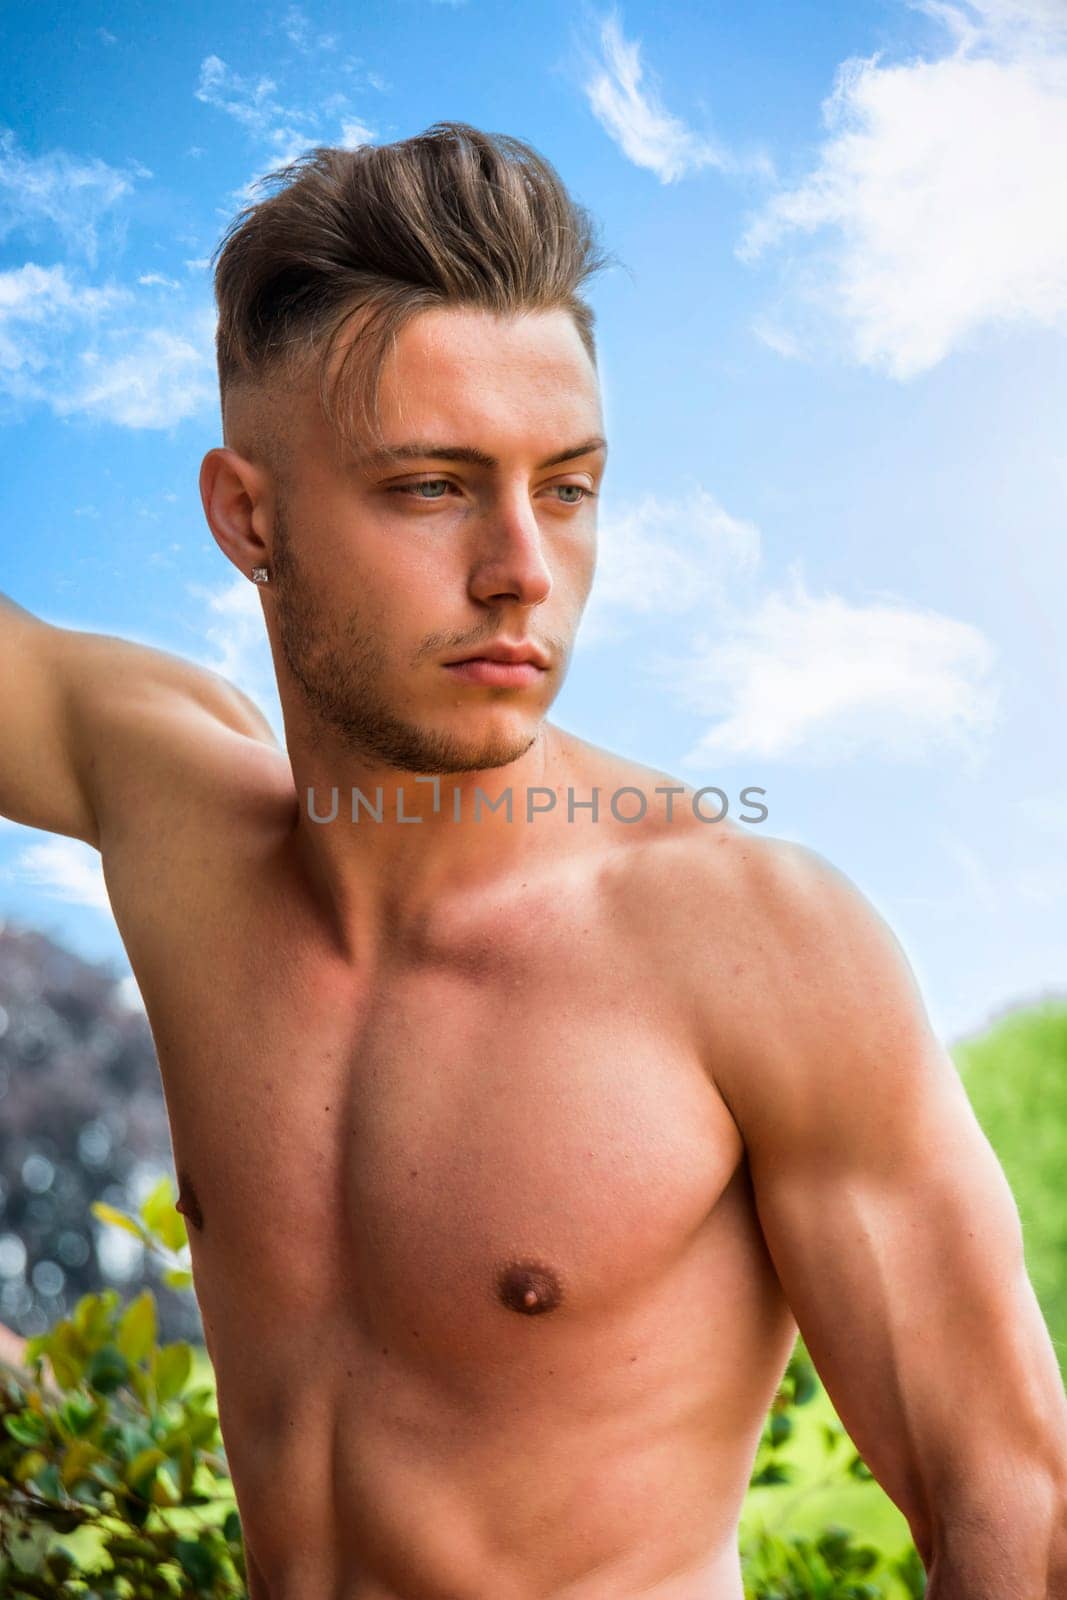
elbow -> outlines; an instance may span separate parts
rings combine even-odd
[[[927,1515],[910,1522],[913,1540],[930,1582],[929,1595],[965,1593],[972,1587],[998,1582],[1005,1599],[1067,1600],[1067,1472],[1013,1466],[1002,1460],[998,1470],[969,1475],[951,1491],[943,1493]]]

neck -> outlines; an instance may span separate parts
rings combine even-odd
[[[477,891],[517,870],[536,846],[538,837],[558,825],[560,808],[567,809],[561,731],[543,722],[533,743],[523,755],[501,767],[426,775],[375,764],[329,746],[324,740],[290,738],[289,749],[297,801],[295,845],[347,951],[374,946],[384,927],[401,927],[447,897]]]

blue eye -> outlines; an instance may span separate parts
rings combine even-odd
[[[438,494],[427,494],[420,491],[442,486],[446,492],[451,486],[450,481],[443,478],[432,478],[390,487],[389,491],[430,502],[446,497],[444,493]],[[575,506],[580,505],[586,500],[594,497],[594,492],[581,484],[560,484],[553,486],[556,491],[577,491],[577,498],[561,500],[559,504]]]
[[[436,485],[444,485],[446,489],[449,485],[447,480],[441,478],[422,480],[412,484],[398,486],[398,492],[414,494],[416,498],[431,499],[443,498],[441,495],[424,495],[418,492],[428,487],[432,488]]]

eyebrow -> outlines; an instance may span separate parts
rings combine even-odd
[[[473,446],[452,445],[414,440],[360,456],[359,465],[366,467],[376,467],[410,459],[431,459],[463,462],[491,469],[500,465],[498,459]],[[561,451],[538,463],[536,471],[599,451],[607,451],[606,440],[600,436],[594,436],[578,444]]]

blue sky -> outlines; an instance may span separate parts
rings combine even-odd
[[[592,281],[611,457],[602,497],[598,577],[554,720],[586,738],[698,784],[766,789],[766,831],[812,845],[851,877],[894,928],[915,968],[937,1030],[952,1040],[1014,1003],[1067,989],[1067,655],[1064,644],[1067,351],[1067,10],[1056,0],[745,0],[745,4],[514,5],[403,0],[356,8],[238,4],[9,6],[0,20],[0,424],[4,441],[0,589],[50,622],[140,639],[226,672],[281,725],[256,592],[218,552],[204,519],[196,483],[202,454],[220,441],[208,256],[257,178],[313,145],[392,141],[450,117],[528,140],[553,162],[623,262]],[[79,842],[0,823],[0,912],[129,971],[93,851]]]

